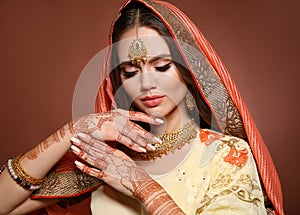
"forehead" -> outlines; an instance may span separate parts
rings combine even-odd
[[[139,27],[138,30],[138,36],[141,40],[142,39],[145,44],[147,51],[147,56],[151,56],[170,55],[170,51],[168,46],[164,38],[161,36],[159,34],[156,30],[146,27]],[[129,48],[132,40],[136,38],[136,30],[137,29],[133,28],[127,31],[121,36],[120,40],[117,45],[117,49],[120,63],[129,61],[130,60],[129,55]]]

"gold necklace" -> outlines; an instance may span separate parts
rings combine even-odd
[[[154,160],[170,153],[180,149],[186,144],[190,142],[190,140],[195,138],[197,133],[196,128],[194,121],[192,121],[187,123],[181,128],[172,132],[163,134],[163,135],[158,136],[162,141],[162,143],[158,143],[152,144],[155,148],[155,150],[153,151],[148,151],[144,153],[134,152],[132,153],[136,155],[137,155],[144,160]]]

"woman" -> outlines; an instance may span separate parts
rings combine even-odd
[[[101,186],[92,194],[92,208],[95,213],[104,208],[105,212],[109,210],[108,206],[113,204],[113,212],[128,211],[135,213],[141,213],[140,201],[149,214],[161,213],[178,214],[182,213],[193,214],[226,213],[248,214],[253,212],[264,213],[264,202],[262,192],[264,188],[271,203],[265,202],[276,214],[283,214],[280,185],[273,164],[248,112],[225,68],[207,42],[188,18],[173,6],[163,2],[129,1],[122,8],[121,15],[113,25],[110,43],[121,42],[106,53],[108,62],[102,73],[105,79],[99,90],[96,107],[97,114],[84,116],[65,126],[23,157],[10,162],[23,173],[35,177],[30,186],[39,186],[42,179],[52,167],[70,148],[70,138],[77,133],[76,137],[72,139],[74,153],[94,166],[90,167],[83,165],[84,161],[76,162],[79,169],[93,176],[100,178],[115,190],[106,185]],[[31,195],[32,190],[26,190],[17,185],[10,176],[11,171],[5,169],[0,178],[1,189],[16,190],[5,197],[1,194],[1,201],[7,200],[8,205],[6,211],[21,212],[50,205],[64,197],[58,204],[70,204],[83,198],[103,182],[88,176],[75,169],[72,163],[75,159],[71,153],[67,153],[46,178],[40,188]],[[175,148],[158,150],[162,143],[153,134],[161,136],[162,140]],[[263,188],[260,184],[251,150],[256,158]],[[46,211],[56,210],[56,206],[49,206]],[[130,109],[134,112],[121,111],[116,108]],[[191,101],[189,91],[195,98],[195,102]],[[109,197],[116,196],[120,203]],[[250,141],[250,149],[244,140]],[[152,200],[155,197],[161,197],[159,201]],[[158,20],[155,25],[149,20]],[[109,146],[103,142],[112,141]],[[139,202],[127,197],[135,197]],[[174,142],[172,136],[176,139],[183,138]],[[134,163],[127,155],[135,159]],[[168,36],[165,40],[160,36]],[[123,144],[115,145],[115,141]],[[176,39],[172,41],[169,37]]]

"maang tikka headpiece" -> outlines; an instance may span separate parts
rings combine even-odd
[[[140,39],[138,35],[139,19],[139,9],[138,9],[135,21],[136,33],[136,37],[131,43],[129,49],[129,56],[132,64],[139,65],[139,63],[143,61],[145,63],[147,59],[147,50],[144,42]]]

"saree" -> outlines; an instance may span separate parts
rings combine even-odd
[[[194,23],[182,12],[174,6],[164,1],[134,0],[129,0],[120,8],[119,13],[112,25],[111,31],[109,37],[108,46],[112,46],[112,35],[114,28],[114,24],[122,12],[123,9],[132,4],[142,4],[160,18],[169,31],[172,38],[173,38],[186,66],[189,70],[196,86],[212,113],[217,126],[221,133],[237,137],[245,140],[248,142],[256,163],[263,188],[266,194],[266,199],[270,200],[270,209],[275,214],[284,215],[282,192],[279,178],[275,167],[266,145],[253,120],[234,82],[225,66],[217,54]],[[56,191],[49,194],[45,193],[47,189],[40,189],[31,197],[35,199],[42,198],[71,198],[76,197],[77,198],[90,192],[102,185],[101,180],[96,179],[78,172],[75,168],[72,161],[59,167],[56,167],[49,176],[43,187],[51,183],[51,177],[60,175],[63,179],[67,175],[74,178],[72,181],[80,182],[80,184],[89,184],[86,186],[77,186],[77,190],[62,191],[62,184],[55,184]],[[107,49],[103,65],[100,72],[100,80],[103,80],[99,87],[95,104],[95,112],[106,112],[112,109],[118,108],[114,99],[112,83],[109,74],[112,68],[110,62],[112,49]],[[60,163],[64,163],[63,159]]]
[[[266,145],[260,133],[257,128],[253,119],[233,80],[225,66],[217,54],[198,28],[186,15],[177,8],[169,3],[161,1],[136,0],[138,1],[129,1],[124,4],[120,11],[133,2],[139,2],[148,8],[157,15],[168,29],[175,41],[183,41],[177,43],[177,47],[190,71],[201,94],[210,108],[220,128],[224,134],[235,136],[247,140],[250,146],[256,162],[261,180],[267,196],[273,205],[275,214],[284,214],[282,194],[281,186],[278,174]],[[115,105],[112,93],[112,88],[110,79],[107,73],[110,65],[106,64],[101,74],[105,80],[105,83],[101,85],[97,96],[96,107],[96,112],[108,111],[110,107]],[[111,30],[109,45],[112,44],[111,36],[113,35]],[[189,51],[192,46],[197,52]],[[109,52],[107,58],[111,57]]]

